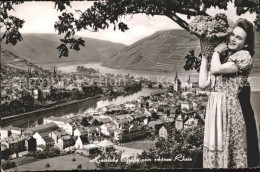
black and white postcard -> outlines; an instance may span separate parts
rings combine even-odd
[[[58,171],[69,170],[178,169],[234,169],[259,168],[260,106],[260,0],[142,0],[76,1],[0,1],[1,47],[1,171]]]

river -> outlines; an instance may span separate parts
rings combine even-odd
[[[62,64],[57,64],[57,68],[63,73],[75,72],[78,65],[83,66],[87,68],[92,68],[97,70],[101,73],[111,73],[116,75],[119,74],[126,75],[128,74],[139,77],[145,77],[152,81],[173,82],[175,78],[176,74],[176,72],[165,72],[145,71],[134,70],[124,69],[114,69],[103,66],[102,67],[100,62],[89,62],[91,63],[83,64],[74,64],[70,65]],[[188,80],[189,74],[190,76],[191,81],[198,81],[198,72],[196,71],[193,72],[189,71],[177,71],[178,77],[182,83],[184,83]],[[251,90],[254,91],[260,91],[260,75],[258,76],[253,76],[249,77],[249,81],[251,86]]]
[[[137,99],[141,96],[147,96],[151,94],[153,92],[157,90],[158,89],[154,89],[142,88],[142,90],[138,92],[131,95],[124,96],[120,96],[116,98],[100,100],[99,99],[95,99],[90,101],[82,102],[66,106],[61,108],[49,110],[50,111],[39,112],[32,116],[25,118],[22,120],[13,121],[2,124],[2,128],[7,126],[12,125],[16,127],[26,128],[31,127],[35,127],[35,126],[43,124],[43,118],[51,116],[58,116],[62,117],[71,114],[78,114],[87,110],[88,109],[92,108],[94,109],[103,107],[108,105],[115,104],[119,105],[120,104]]]

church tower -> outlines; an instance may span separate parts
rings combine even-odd
[[[32,78],[31,68],[28,68],[26,79],[26,88],[29,89],[30,82],[30,78]]]
[[[181,83],[179,79],[178,78],[177,71],[176,74],[174,81],[174,89],[175,91],[179,91],[181,86]]]
[[[56,78],[57,74],[56,73],[56,68],[54,64],[53,77],[54,78]]]

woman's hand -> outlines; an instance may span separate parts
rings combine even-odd
[[[214,50],[215,51],[219,53],[220,54],[226,54],[224,53],[228,51],[228,49],[227,42],[222,42],[216,46]]]

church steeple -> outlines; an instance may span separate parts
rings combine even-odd
[[[177,72],[176,71],[176,75],[174,81],[174,89],[175,91],[179,91],[181,86],[181,81],[179,80]]]
[[[174,81],[177,81],[178,80],[177,71],[176,74]]]
[[[190,82],[190,73],[187,81],[189,84]]]
[[[56,78],[56,68],[54,64],[53,77],[54,78]]]
[[[31,68],[28,68],[28,72],[27,75],[30,79],[32,76]]]

